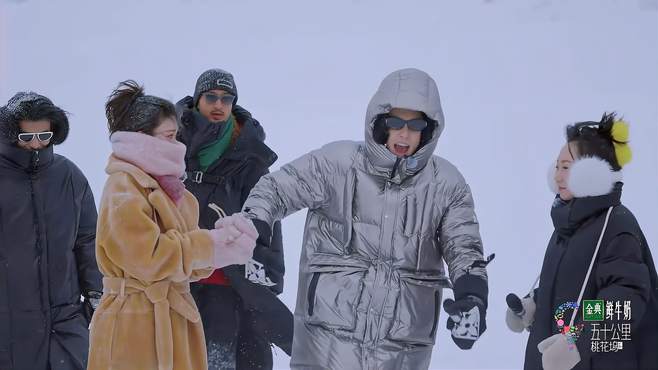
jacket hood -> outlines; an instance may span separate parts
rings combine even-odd
[[[418,69],[408,68],[393,72],[384,78],[375,94],[368,105],[365,122],[365,135],[366,155],[378,174],[389,177],[398,158],[383,145],[376,142],[373,135],[374,122],[378,116],[389,112],[394,108],[401,108],[423,112],[427,117],[436,122],[436,126],[429,141],[417,150],[413,155],[400,160],[397,170],[392,179],[397,182],[420,171],[426,165],[433,154],[445,125],[438,89],[434,80],[426,73]]]
[[[31,120],[46,119],[51,122],[51,129],[54,134],[51,140],[51,145],[57,145],[62,143],[66,140],[69,130],[69,123],[65,112],[60,108],[54,105],[51,100],[44,96],[33,92],[19,92],[12,97],[5,106],[0,107],[0,140],[8,143],[15,144],[18,140],[18,135],[20,132],[19,123],[23,120]],[[47,112],[48,117],[37,117],[33,112],[38,109],[43,112]]]
[[[193,100],[192,96],[186,96],[177,102],[175,106],[180,127],[183,128],[187,128],[196,122],[194,121],[204,121],[204,125],[210,124],[198,111],[194,109]],[[252,116],[250,112],[241,106],[237,105],[233,105],[232,112],[239,124],[243,125],[250,123],[253,128],[249,126],[249,135],[253,136],[254,139],[264,142],[266,138],[266,135],[264,130],[260,123]]]
[[[179,121],[179,141],[183,142],[187,147],[186,161],[188,162],[188,169],[196,170],[198,166],[196,157],[200,149],[216,139],[221,127],[211,123],[193,107],[193,98],[187,95],[176,104],[176,108]],[[264,142],[266,135],[261,123],[253,117],[249,111],[238,105],[234,105],[232,112],[241,128],[240,133],[234,144],[234,148],[229,155],[233,158],[245,158],[254,156],[268,167],[277,160],[277,156]]]

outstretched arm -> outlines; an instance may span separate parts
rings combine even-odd
[[[321,148],[309,153],[285,165],[279,170],[261,177],[250,193],[243,207],[243,211],[253,218],[264,221],[269,225],[303,208],[320,208],[326,200],[326,175],[331,169],[331,163]]]

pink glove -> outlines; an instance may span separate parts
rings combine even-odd
[[[227,266],[236,264],[241,265],[245,264],[253,257],[253,250],[256,245],[256,238],[244,233],[240,233],[234,226],[227,226],[220,229],[210,230],[210,233],[213,240],[215,250],[213,267],[220,268]]]
[[[257,230],[250,219],[246,218],[242,213],[236,213],[230,216],[221,218],[215,223],[215,228],[219,229],[232,226],[236,228],[240,233],[244,233],[248,235],[253,238],[258,239],[258,234]]]
[[[232,224],[226,223],[218,226],[215,230],[221,231],[221,241],[227,243],[227,244],[231,243],[240,237],[243,233],[239,230]]]

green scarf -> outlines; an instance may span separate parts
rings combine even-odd
[[[201,170],[204,172],[217,160],[223,155],[228,148],[230,144],[231,137],[233,133],[236,121],[232,113],[225,123],[226,126],[223,133],[219,139],[209,144],[200,150],[198,154],[198,158]]]

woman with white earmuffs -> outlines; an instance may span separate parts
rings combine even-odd
[[[511,331],[520,332],[526,329],[530,332],[526,349],[524,369],[546,369],[555,370],[578,369],[658,369],[658,286],[655,266],[645,237],[633,214],[621,203],[622,183],[621,168],[631,160],[631,151],[628,142],[628,125],[613,114],[604,114],[600,122],[581,122],[568,126],[566,130],[567,141],[549,172],[549,184],[556,197],[551,210],[551,215],[555,229],[547,247],[537,288],[520,300],[515,294],[509,294],[506,322]],[[583,307],[583,300],[604,300],[597,313],[604,321],[584,321],[583,311],[592,315],[592,307]]]

